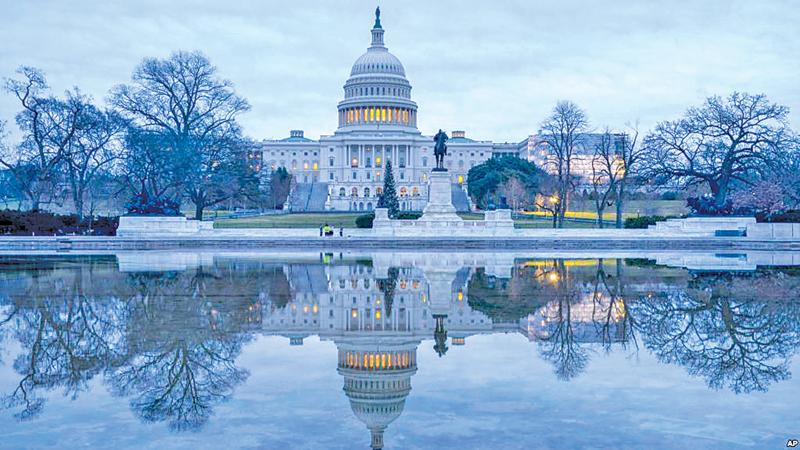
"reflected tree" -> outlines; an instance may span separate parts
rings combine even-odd
[[[635,323],[628,307],[629,302],[626,298],[624,271],[623,261],[619,259],[614,260],[614,274],[608,273],[604,259],[598,259],[592,295],[592,319],[596,332],[600,335],[602,344],[607,353],[611,351],[613,343],[619,343],[625,350],[630,342],[635,350],[639,350],[635,332]]]
[[[587,349],[581,346],[576,334],[578,324],[574,320],[573,305],[579,301],[580,291],[577,283],[572,278],[563,260],[556,260],[551,268],[542,274],[542,280],[552,286],[554,299],[538,312],[543,316],[543,320],[549,325],[547,332],[539,336],[539,349],[541,357],[553,365],[556,376],[560,379],[566,381],[573,379],[585,370],[589,358]]]
[[[22,420],[33,418],[41,413],[45,402],[40,392],[63,388],[64,395],[74,399],[87,388],[88,381],[121,361],[124,355],[121,351],[124,347],[120,327],[124,322],[125,310],[121,303],[113,300],[101,301],[79,295],[66,298],[37,298],[32,307],[15,307],[15,321],[13,333],[23,349],[13,363],[13,368],[21,377],[15,389],[2,397],[2,405],[6,408],[19,408],[14,416]]]
[[[770,384],[787,379],[790,375],[788,367],[790,357],[800,345],[800,303],[796,297],[800,284],[797,276],[789,276],[783,272],[759,272],[751,274],[696,274],[686,289],[679,289],[656,296],[646,296],[632,306],[638,318],[637,327],[646,346],[663,362],[681,364],[691,375],[703,377],[709,386],[715,389],[728,388],[737,393],[767,390]]]
[[[131,276],[132,283],[137,284],[137,293],[132,300],[127,332],[131,357],[124,366],[117,367],[108,377],[114,395],[132,397],[130,404],[135,413],[143,420],[149,422],[167,421],[172,430],[194,430],[204,425],[212,414],[215,405],[228,399],[235,388],[247,378],[247,371],[236,366],[235,361],[248,337],[246,322],[258,292],[241,292],[242,286],[253,286],[238,279],[249,272],[233,272],[214,266],[174,274],[137,274]]]
[[[397,282],[399,275],[399,268],[395,267],[390,267],[387,271],[387,278],[378,278],[376,281],[379,289],[383,295],[385,304],[386,313],[387,317],[391,317],[392,309]]]

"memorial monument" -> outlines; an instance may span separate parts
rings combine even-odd
[[[460,222],[463,220],[456,214],[456,210],[452,203],[451,183],[448,171],[444,166],[444,160],[447,153],[447,147],[446,142],[448,138],[445,132],[440,129],[433,139],[435,143],[434,150],[436,165],[432,171],[429,180],[428,192],[429,196],[427,203],[423,210],[423,216],[419,219],[420,221],[441,222]]]

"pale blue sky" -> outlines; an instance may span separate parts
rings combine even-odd
[[[792,107],[791,120],[795,128],[800,121],[800,31],[800,5],[794,0],[617,1],[609,2],[567,0],[512,1],[440,1],[393,0],[380,2],[387,46],[403,62],[413,87],[412,98],[420,105],[419,124],[421,131],[463,129],[473,138],[517,142],[535,130],[558,99],[571,99],[586,110],[593,127],[616,126],[639,120],[644,131],[659,120],[672,119],[707,96],[739,90],[767,94],[772,100]],[[132,70],[144,56],[164,57],[176,50],[202,50],[252,105],[252,111],[241,118],[246,134],[256,139],[282,137],[292,128],[304,129],[313,138],[336,129],[336,107],[352,63],[368,46],[376,1],[338,1],[334,2],[280,1],[129,1],[125,2],[0,0],[0,76],[10,76],[18,65],[32,65],[45,70],[56,92],[76,85],[102,102],[113,85],[128,81]],[[12,121],[18,106],[5,94],[0,95],[0,119]]]

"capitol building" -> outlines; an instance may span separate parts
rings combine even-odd
[[[255,153],[256,164],[270,172],[282,166],[294,176],[295,183],[287,205],[291,211],[368,211],[374,209],[382,192],[384,172],[387,162],[391,161],[401,210],[422,211],[427,203],[430,172],[435,165],[433,136],[423,135],[418,128],[418,105],[412,99],[412,88],[401,61],[387,49],[384,38],[385,31],[380,22],[380,10],[377,8],[371,34],[371,43],[366,52],[357,58],[343,87],[343,98],[338,104],[338,129],[331,135],[323,135],[317,140],[306,137],[301,129],[290,130],[290,136],[282,139],[261,141]],[[460,211],[472,210],[465,184],[469,170],[493,157],[510,155],[526,159],[552,174],[557,172],[557,160],[541,133],[530,135],[521,140],[499,143],[468,138],[463,130],[449,132],[448,151],[444,164],[450,173],[453,205]],[[596,133],[583,133],[577,140],[572,163],[572,173],[579,178],[579,186],[585,189],[591,185],[594,150],[602,135]],[[622,144],[623,135],[614,135],[614,146]]]
[[[391,161],[401,209],[418,211],[423,209],[427,200],[428,177],[435,164],[432,136],[423,135],[417,127],[419,106],[412,99],[412,88],[402,63],[385,45],[383,28],[380,19],[380,11],[376,10],[375,21],[371,31],[371,43],[366,52],[357,58],[343,87],[344,95],[338,106],[338,127],[333,135],[322,135],[319,140],[310,139],[300,130],[292,130],[288,138],[264,141],[258,151],[263,167],[272,170],[283,166],[294,175],[296,183],[293,189],[290,208],[296,210],[368,211],[374,209],[382,192],[384,172],[387,162]],[[518,143],[498,143],[468,139],[463,131],[451,131],[445,165],[449,170],[453,187],[454,204],[461,210],[470,208],[464,185],[469,169],[498,154],[518,155],[528,150],[528,139]]]

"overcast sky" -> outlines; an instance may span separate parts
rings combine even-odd
[[[800,5],[797,0],[761,0],[579,1],[575,0],[493,1],[390,0],[380,2],[386,45],[402,61],[413,87],[412,98],[418,103],[420,131],[464,129],[471,138],[518,142],[534,131],[559,99],[570,99],[585,109],[593,126],[619,126],[638,120],[644,130],[661,120],[672,119],[707,96],[737,90],[767,94],[771,100],[791,107],[791,125],[797,129],[800,118]],[[146,56],[166,57],[175,50],[203,51],[253,107],[241,120],[247,135],[256,139],[286,137],[290,128],[304,129],[311,138],[334,132],[337,124],[336,106],[353,62],[368,46],[376,1],[178,1],[0,0],[0,76],[9,77],[20,64],[43,68],[54,91],[61,92],[74,84],[103,103],[111,86],[128,81],[133,68]],[[0,118],[11,122],[18,107],[8,94],[0,94]]]

